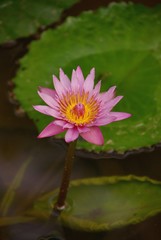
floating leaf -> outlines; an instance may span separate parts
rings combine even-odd
[[[111,85],[117,85],[117,94],[124,95],[124,99],[115,107],[116,111],[122,111],[132,113],[132,118],[126,120],[113,123],[102,128],[105,139],[105,143],[103,147],[96,146],[82,140],[78,142],[78,147],[89,150],[102,151],[115,151],[122,153],[126,151],[150,146],[161,141],[161,72],[161,4],[155,7],[150,9],[140,5],[120,3],[120,4],[113,3],[110,7],[99,10],[95,12],[87,12],[76,18],[68,18],[67,22],[56,29],[47,31],[43,34],[41,40],[33,42],[30,47],[30,52],[21,61],[21,67],[14,81],[16,85],[15,93],[23,107],[34,121],[40,130],[48,124],[52,119],[33,110],[32,105],[37,105],[42,103],[36,91],[38,86],[52,87],[52,74],[58,75],[58,70],[61,66],[70,77],[73,68],[80,64],[84,72],[86,75],[93,66],[96,68],[96,82],[102,78],[102,91],[106,91]]]
[[[138,177],[130,175],[125,177],[121,176],[84,179],[72,181],[68,194],[67,207],[59,216],[59,220],[65,225],[71,228],[83,231],[98,231],[111,230],[117,228],[123,227],[130,224],[135,224],[155,215],[161,211],[161,183],[144,177]],[[55,191],[42,197],[35,205],[34,209],[30,212],[31,216],[43,218],[48,218],[51,212],[54,199],[57,194]]]
[[[79,0],[49,0],[45,1],[41,0],[42,1],[22,0],[24,1],[18,0],[1,0],[0,5],[0,43],[6,42],[16,38],[25,37],[32,34],[41,26],[45,26],[54,22],[58,20],[63,10],[70,7],[70,6]]]

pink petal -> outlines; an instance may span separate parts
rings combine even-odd
[[[125,119],[131,117],[131,114],[123,112],[110,112],[109,115],[116,118],[115,119],[114,121],[117,121]]]
[[[73,128],[73,124],[67,122],[63,127],[65,129],[69,128]]]
[[[65,130],[61,127],[54,124],[54,122],[51,122],[50,124],[46,126],[44,130],[39,134],[38,138],[41,138],[53,136],[60,133],[64,131]]]
[[[55,120],[55,124],[62,127],[64,128],[62,129],[73,128],[73,124],[70,123],[64,120]]]
[[[55,75],[53,75],[53,81],[55,89],[59,97],[59,94],[61,96],[64,92],[65,94],[65,90],[63,86],[60,81],[59,81]]]
[[[52,89],[49,88],[39,87],[39,92],[46,94],[52,97],[55,97],[56,93],[56,91]]]
[[[103,126],[111,123],[112,122],[116,121],[116,117],[114,116],[106,116],[108,117],[99,118],[101,119],[96,119],[96,121],[94,123],[95,126]]]
[[[50,107],[54,107],[54,108],[58,107],[58,103],[57,102],[54,98],[55,97],[52,97],[49,95],[42,92],[38,91],[39,96],[43,99],[45,103],[49,105]]]
[[[122,96],[117,96],[117,97],[104,104],[104,106],[102,106],[102,111],[103,111],[107,112],[108,110],[108,112],[112,110],[111,109],[124,97]]]
[[[60,80],[62,84],[66,89],[68,91],[72,90],[71,89],[71,83],[67,75],[65,74],[64,73],[62,69],[60,67]]]
[[[64,126],[67,122],[63,120],[58,120],[60,119],[54,121],[55,125],[56,125],[60,126],[64,128]]]
[[[110,88],[109,89],[107,92],[100,93],[99,99],[104,102],[106,102],[112,100],[115,96],[115,92],[116,86],[114,86]]]
[[[79,81],[80,90],[82,90],[84,82],[84,78],[81,68],[78,66],[76,70],[76,74]]]
[[[87,92],[91,92],[89,91],[93,90],[94,84],[95,70],[93,67],[91,71],[90,72],[90,73],[87,77],[84,83],[84,91]]]
[[[80,90],[79,87],[79,81],[77,77],[76,71],[74,69],[72,72],[71,86],[71,87],[73,91],[74,92],[78,92]]]
[[[84,78],[83,73],[80,66],[78,66],[76,70],[77,77],[79,78],[82,83],[84,82]]]
[[[94,89],[92,90],[94,91],[90,91],[89,94],[88,99],[89,99],[93,96],[99,101],[100,92],[101,84],[101,79],[96,85]]]
[[[87,132],[91,129],[89,127],[83,126],[82,127],[78,127],[79,134],[80,133]]]
[[[107,101],[112,100],[110,99],[114,98],[115,94],[116,86],[113,86],[110,88],[109,89],[107,92]]]
[[[59,112],[47,106],[39,105],[35,105],[37,106],[33,106],[34,109],[42,113],[56,118],[60,118],[60,116]]]
[[[93,93],[97,95],[100,91],[101,85],[101,79],[95,86],[94,91],[93,89]]]
[[[65,137],[65,141],[67,142],[71,142],[77,139],[79,135],[79,133],[77,129],[75,128],[70,128],[72,129],[68,129],[66,134]]]
[[[98,127],[94,126],[95,127],[91,127],[90,130],[91,131],[85,132],[80,134],[82,138],[83,138],[87,141],[94,144],[99,145],[103,145],[104,143],[104,139],[102,133]]]

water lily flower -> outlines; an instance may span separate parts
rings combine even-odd
[[[65,142],[71,142],[76,140],[80,136],[87,141],[94,144],[99,145],[104,145],[104,139],[101,131],[99,127],[110,123],[128,118],[132,115],[131,114],[122,112],[115,112],[111,111],[114,106],[121,100],[123,96],[115,96],[115,86],[111,87],[107,92],[100,92],[101,85],[101,81],[98,82],[94,88],[95,69],[93,67],[88,75],[85,80],[81,68],[78,66],[76,70],[73,70],[71,80],[71,82],[65,73],[60,68],[60,82],[57,77],[53,75],[53,82],[55,90],[47,88],[40,87],[38,93],[39,95],[48,106],[44,106],[40,105],[34,106],[34,109],[44,114],[54,117],[54,121],[53,121],[39,134],[38,138],[49,137],[60,133],[66,131],[65,138]]]

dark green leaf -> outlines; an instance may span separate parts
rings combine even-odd
[[[96,82],[102,78],[102,91],[106,90],[113,85],[117,85],[117,94],[124,95],[124,98],[115,109],[117,111],[129,112],[133,115],[132,118],[122,121],[113,123],[102,128],[105,139],[105,143],[103,147],[96,146],[82,140],[78,142],[78,147],[97,151],[116,151],[122,153],[129,150],[137,149],[143,147],[148,147],[161,141],[161,59],[161,4],[151,9],[138,5],[121,3],[119,4],[114,3],[108,8],[101,9],[96,12],[87,12],[76,18],[68,18],[67,22],[55,30],[50,30],[43,34],[42,39],[31,44],[29,54],[24,57],[21,62],[21,67],[15,80],[16,87],[15,92],[23,107],[34,121],[40,130],[48,124],[52,119],[33,110],[32,105],[43,104],[36,92],[38,86],[52,87],[52,74],[58,75],[58,70],[61,66],[70,77],[72,69],[79,65],[81,66],[85,75],[89,72],[92,67],[96,67]]]
[[[45,26],[54,22],[58,20],[63,10],[70,7],[70,6],[79,0],[47,0],[45,1],[41,0],[37,1],[27,0],[1,0],[0,5],[0,43],[6,42],[16,38],[25,37],[32,34],[41,26]]]

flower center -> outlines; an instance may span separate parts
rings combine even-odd
[[[97,100],[96,100],[94,96],[91,96],[89,99],[89,94],[84,92],[83,93],[79,94],[81,93],[76,94],[74,93],[67,93],[63,98],[59,99],[59,110],[63,118],[67,121],[78,126],[82,126],[91,123],[96,117],[98,113],[99,109],[99,104]]]
[[[85,113],[85,108],[83,104],[81,103],[79,103],[75,105],[71,111],[71,114],[73,114],[77,116],[79,117],[77,118],[82,117],[83,117]]]

